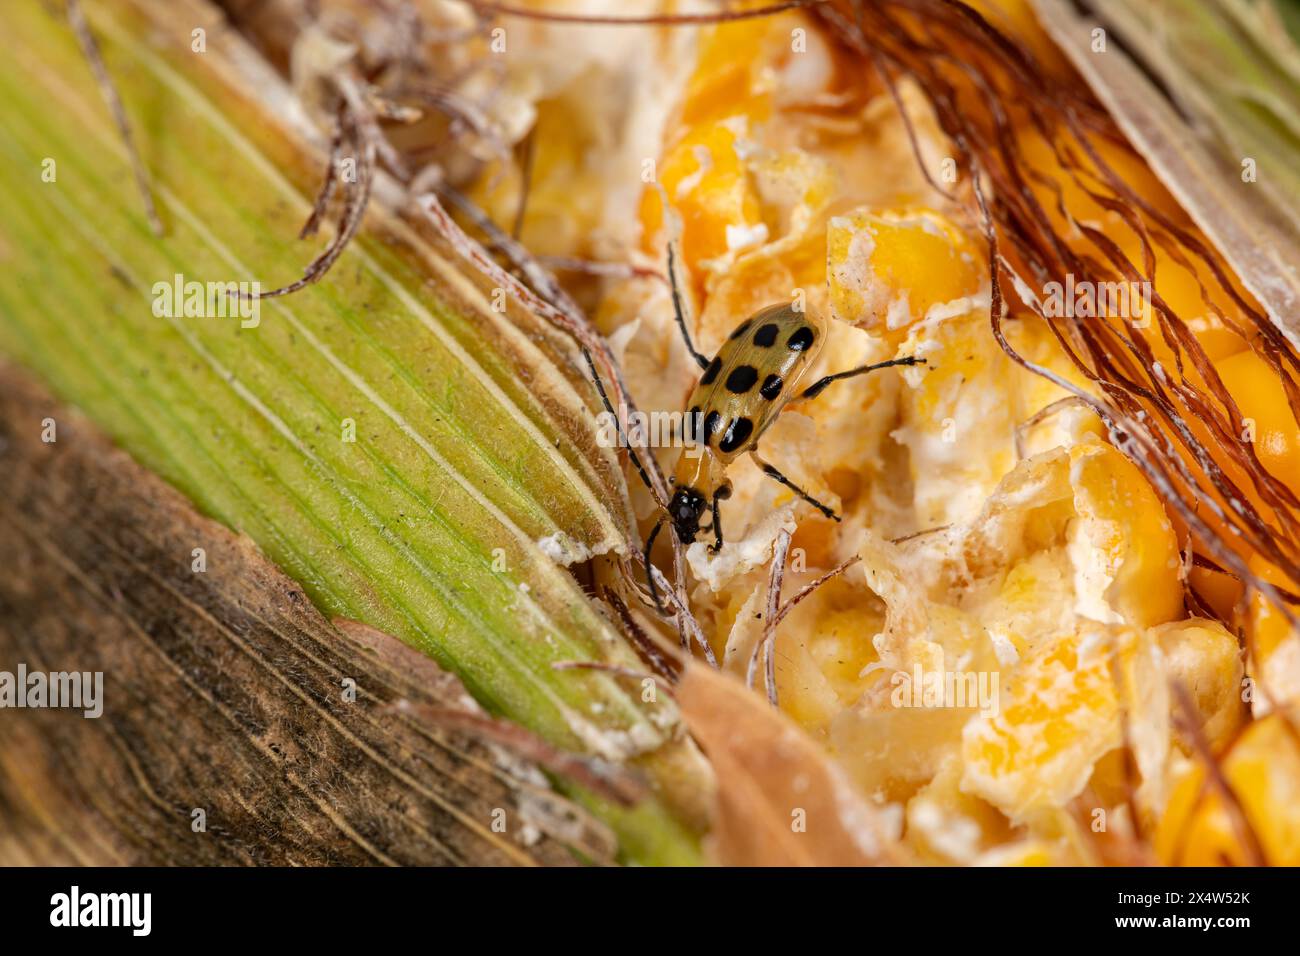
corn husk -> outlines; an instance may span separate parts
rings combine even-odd
[[[571,660],[637,661],[563,565],[593,554],[626,552],[630,518],[614,452],[597,447],[588,426],[592,403],[573,347],[513,302],[502,312],[464,263],[373,203],[366,231],[343,255],[328,280],[288,298],[261,301],[258,315],[188,316],[158,306],[177,281],[283,283],[297,276],[310,248],[293,240],[310,207],[321,164],[284,88],[207,4],[87,3],[84,12],[129,116],[165,232],[159,240],[149,228],[124,147],[72,31],[60,11],[25,3],[10,9],[0,46],[0,152],[11,172],[0,186],[0,265],[0,351],[37,371],[62,397],[78,405],[135,457],[189,495],[200,509],[248,536],[326,611],[393,634],[453,669],[490,712],[518,722],[558,747],[632,765],[650,781],[652,795],[627,810],[568,785],[615,826],[626,859],[663,863],[695,861],[700,815],[692,804],[708,788],[699,757],[678,735],[672,701],[642,702],[638,687],[601,671],[556,671],[553,662]]]

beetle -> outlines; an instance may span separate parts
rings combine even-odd
[[[667,262],[674,316],[688,351],[702,372],[686,406],[685,430],[698,455],[688,445],[679,456],[672,480],[673,491],[665,512],[646,539],[644,554],[647,579],[656,608],[664,613],[649,561],[654,542],[667,518],[684,545],[695,541],[702,532],[714,534],[709,553],[717,553],[724,543],[720,505],[733,491],[726,471],[739,456],[748,454],[764,474],[783,485],[831,520],[840,521],[839,516],[758,455],[758,441],[790,401],[815,398],[834,383],[888,367],[924,365],[926,360],[910,356],[857,367],[825,376],[800,391],[799,384],[823,347],[827,328],[824,321],[789,304],[776,304],[760,309],[737,326],[711,360],[695,348],[687,326],[681,291],[676,278],[673,244],[669,242]],[[647,488],[652,485],[634,451],[631,458]],[[597,377],[597,386],[612,416],[612,409]],[[707,512],[710,524],[702,524]]]

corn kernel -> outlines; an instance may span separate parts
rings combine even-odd
[[[1251,724],[1220,760],[1220,770],[1241,808],[1267,863],[1277,866],[1300,866],[1300,748],[1284,714],[1277,713]],[[1223,797],[1207,779],[1204,766],[1198,763],[1182,778],[1172,794],[1155,836],[1156,855],[1167,865],[1212,866],[1253,863],[1248,834],[1239,829]]]
[[[1071,473],[1076,512],[1084,522],[1078,533],[1092,552],[1102,555],[1102,562],[1092,570],[1082,571],[1104,584],[1103,598],[1123,622],[1143,628],[1182,617],[1183,603],[1178,543],[1174,530],[1158,497],[1135,465],[1109,445],[1096,441],[1087,441],[1070,449]],[[1105,612],[1095,615],[1098,620],[1106,620]]]
[[[1300,425],[1293,414],[1282,382],[1261,358],[1252,352],[1245,351],[1219,361],[1216,369],[1247,422],[1243,440],[1251,440],[1261,464],[1294,493],[1300,494]]]
[[[928,208],[902,208],[873,211],[863,210],[831,219],[827,239],[832,315],[883,336],[897,338],[909,325],[926,319],[971,311],[985,282],[987,270],[977,247],[958,227],[940,213]]]
[[[1217,621],[1193,618],[1164,624],[1152,629],[1164,656],[1166,673],[1169,679],[1182,685],[1191,697],[1201,723],[1201,732],[1213,748],[1220,749],[1236,734],[1246,717],[1241,694],[1244,669],[1241,652],[1236,639]],[[1192,753],[1191,741],[1180,736],[1183,751]]]
[[[1167,718],[1167,700],[1153,640],[1134,629],[1114,629],[1086,624],[1077,631],[1040,645],[1024,660],[1013,685],[1002,692],[1000,714],[972,718],[962,733],[963,789],[991,802],[1017,823],[1030,821],[1038,814],[1060,806],[1078,794],[1088,782],[1098,760],[1121,743],[1120,709],[1116,670],[1120,673],[1126,700],[1142,697],[1136,708]]]
[[[1251,594],[1247,618],[1251,675],[1259,685],[1253,691],[1253,710],[1258,715],[1265,714],[1280,703],[1300,703],[1300,635],[1274,604],[1260,592]],[[1259,556],[1250,560],[1250,569],[1263,580],[1278,587],[1289,588],[1290,582],[1280,570]]]

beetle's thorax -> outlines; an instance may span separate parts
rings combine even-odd
[[[679,458],[673,481],[673,493],[668,506],[668,513],[680,540],[689,544],[698,535],[703,517],[710,507],[714,496],[727,497],[730,489],[725,467],[708,447],[695,445],[685,448]]]

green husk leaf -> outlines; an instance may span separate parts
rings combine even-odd
[[[1282,212],[1300,226],[1300,210],[1294,207],[1300,191],[1300,73],[1300,52],[1281,25],[1277,8],[1271,3],[1245,3],[1240,0],[1147,0],[1141,4],[1126,0],[1099,0],[1098,11],[1122,30],[1124,37],[1156,71],[1184,110],[1210,130],[1235,159],[1252,156],[1264,169],[1259,181]]]
[[[648,704],[616,677],[597,670],[553,670],[559,660],[637,660],[553,554],[572,558],[627,549],[630,520],[626,491],[612,452],[595,446],[591,402],[571,348],[519,312],[499,313],[462,262],[372,203],[367,227],[323,281],[289,297],[260,303],[260,321],[156,315],[160,283],[261,281],[266,289],[296,276],[319,245],[293,240],[310,207],[322,165],[268,106],[270,92],[240,81],[240,64],[257,56],[198,2],[159,4],[86,2],[86,15],[130,116],[167,235],[151,235],[123,146],[67,22],[42,4],[12,4],[0,35],[0,156],[7,171],[0,183],[0,351],[33,368],[64,398],[77,404],[134,456],[188,494],[200,509],[248,535],[330,615],[352,618],[395,635],[456,672],[485,707],[535,731],[555,746],[630,762],[648,775],[655,795],[629,810],[578,793],[616,829],[626,858],[651,864],[696,861],[698,817],[683,809],[700,783],[699,756],[673,735],[678,716],[669,701]],[[204,53],[191,48],[192,29],[206,30]],[[345,441],[345,421],[355,423],[355,441]]]
[[[1164,183],[1212,241],[1291,342],[1300,346],[1300,137],[1300,50],[1284,28],[1285,8],[1294,7],[1293,1],[1247,3],[1240,0],[1090,0],[1097,19],[1083,15],[1063,0],[1033,0],[1042,22]],[[1091,52],[1090,35],[1099,24],[1115,32],[1124,45],[1110,43],[1104,53]],[[1252,161],[1253,179],[1242,174],[1247,160]]]

